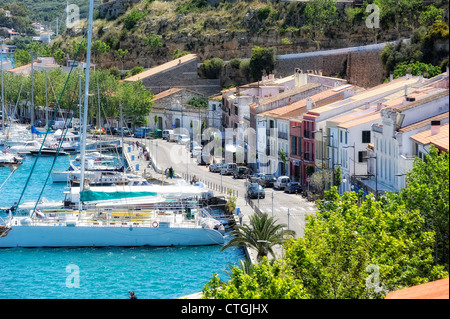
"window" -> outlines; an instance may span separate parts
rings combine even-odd
[[[297,137],[293,136],[291,138],[291,154],[295,155],[299,154],[297,152]]]
[[[360,163],[367,162],[367,151],[359,151],[358,154],[358,162]]]
[[[347,146],[348,142],[348,132],[345,132],[345,143]]]
[[[298,137],[297,140],[298,143],[296,144],[298,145],[297,154],[298,155],[300,156],[301,155],[301,151],[302,149],[301,144],[302,142],[300,137]]]
[[[362,131],[362,143],[370,143],[371,141],[370,133],[372,132],[369,131]]]
[[[340,131],[340,143],[343,143],[343,131]]]

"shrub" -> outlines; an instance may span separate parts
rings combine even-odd
[[[269,15],[271,11],[271,10],[270,6],[266,6],[266,7],[258,9],[257,13],[257,17],[259,21],[264,21]]]
[[[132,76],[140,73],[144,71],[145,69],[141,66],[136,66],[131,70],[131,74]]]
[[[201,72],[208,78],[213,79],[218,78],[221,72],[223,65],[223,60],[219,58],[211,58],[213,59],[203,61],[205,62],[200,67]]]
[[[233,58],[233,59],[229,61],[230,66],[234,69],[238,69],[240,68],[241,60],[237,58]]]
[[[417,76],[423,75],[426,78],[430,78],[440,74],[442,69],[438,66],[435,66],[431,64],[427,64],[419,62],[414,63],[407,64],[405,63],[400,63],[395,69],[393,73],[394,78],[398,78],[403,76],[408,73]]]
[[[137,11],[138,10],[133,10],[125,17],[124,22],[124,29],[129,30],[130,30],[135,26],[138,21],[142,19],[145,15],[145,13]]]

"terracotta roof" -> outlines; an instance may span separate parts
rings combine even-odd
[[[266,105],[285,98],[313,89],[320,86],[320,84],[313,83],[310,83],[297,87],[291,89],[275,95],[267,98],[265,98],[260,101],[260,105]]]
[[[187,62],[189,62],[197,58],[197,55],[193,54],[189,54],[184,56],[183,56],[178,59],[173,60],[158,66],[152,68],[148,70],[135,75],[125,79],[124,81],[127,82],[132,82],[141,80],[148,77],[152,76],[161,72],[164,72],[174,68]]]
[[[284,118],[288,118],[298,116],[306,112],[307,98],[298,101],[293,103],[286,106],[277,108],[273,110],[267,111],[260,114],[262,116],[277,117]],[[312,109],[319,107],[325,103],[327,99],[338,96],[344,91],[340,90],[336,90],[335,88],[317,94],[310,97],[312,104]]]
[[[449,278],[445,278],[447,279],[443,279],[403,289],[398,290],[391,292],[386,295],[385,299],[449,299]]]
[[[15,73],[15,72],[23,70],[28,68],[31,67],[31,63],[29,64],[23,65],[19,67],[13,68],[15,69],[8,70],[8,72],[10,72]],[[33,63],[36,64],[36,63],[37,62]]]
[[[434,116],[415,123],[409,125],[401,128],[398,131],[402,133],[403,133],[414,130],[415,129],[429,125],[431,121],[438,120],[440,121],[446,118],[449,118],[449,112],[448,112],[438,115]]]
[[[153,101],[155,101],[168,96],[177,92],[181,91],[183,89],[181,88],[173,88],[166,90],[160,93],[156,94],[152,100]]]
[[[369,114],[367,114],[367,115],[353,120],[347,121],[338,125],[338,127],[345,129],[359,125],[365,123],[369,122],[374,121],[381,118],[381,116],[380,112],[373,112]]]
[[[314,113],[319,115],[326,112],[343,106],[349,104],[353,103],[357,101],[363,101],[367,99],[373,99],[380,95],[380,98],[388,93],[392,91],[401,91],[404,86],[414,84],[417,82],[417,76],[410,79],[406,79],[406,77],[401,77],[390,82],[384,83],[369,89],[359,92],[351,97],[343,101],[328,104],[315,110]]]
[[[449,148],[449,123],[446,124],[442,125],[441,124],[439,133],[435,134],[436,135],[431,135],[431,129],[419,133],[412,136],[410,138],[424,145],[431,144],[435,145],[436,146],[441,149],[447,150],[448,152]]]

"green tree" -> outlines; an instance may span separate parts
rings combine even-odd
[[[357,193],[347,191],[341,198],[334,186],[330,192],[326,192],[325,201],[319,202],[317,214],[307,216],[304,237],[292,241],[286,245],[286,257],[294,272],[312,298],[322,299],[355,298],[382,298],[388,291],[411,286],[448,276],[441,266],[436,266],[432,259],[434,236],[433,232],[422,231],[423,221],[418,210],[408,210],[396,194],[387,194],[382,201],[375,201],[371,194],[359,207],[357,203]],[[370,282],[375,275],[375,280]]]
[[[130,74],[131,72],[131,76],[138,74],[144,71],[145,70],[144,67],[140,66],[136,66],[131,70]]]
[[[279,153],[279,157],[282,163],[281,172],[282,175],[286,175],[286,169],[287,155],[284,149],[282,148],[280,148]]]
[[[341,185],[342,179],[342,171],[339,165],[335,168],[334,177],[333,186],[339,187]]]
[[[427,64],[420,62],[411,63],[407,64],[403,62],[397,65],[393,72],[394,78],[398,78],[406,75],[407,74],[411,74],[415,76],[419,76],[421,75],[426,78],[430,78],[440,74],[442,69],[438,66],[435,66],[431,64]]]
[[[257,252],[257,257],[259,261],[261,258],[268,255],[269,253],[274,256],[273,246],[275,245],[284,243],[289,237],[293,237],[296,233],[294,231],[285,229],[286,225],[282,224],[277,224],[274,217],[270,217],[265,213],[260,216],[257,214],[250,215],[250,225],[245,224],[241,226],[236,226],[234,230],[230,234],[231,240],[224,245],[221,249],[222,250],[232,247],[239,246],[246,246],[255,249]]]
[[[53,57],[54,57],[57,64],[62,65],[64,64],[65,55],[64,51],[63,51],[59,48],[58,48],[53,51]]]
[[[119,49],[115,51],[115,53],[121,63],[122,67],[122,71],[123,70],[124,60],[125,62],[125,58],[128,54],[130,52],[126,49],[124,50],[120,48]]]
[[[118,101],[122,104],[123,108],[123,112],[124,116],[130,117],[132,121],[132,125],[135,127],[142,126],[146,126],[147,122],[147,117],[150,113],[152,104],[151,100],[153,96],[151,92],[145,88],[141,81],[136,81],[132,82],[126,82],[122,83],[119,87],[118,93],[119,97]]]
[[[425,222],[423,226],[423,231],[435,232],[435,243],[434,247],[435,253],[435,262],[439,264],[444,265],[447,270],[449,269],[449,173],[449,154],[446,152],[439,153],[435,147],[432,147],[430,151],[426,156],[424,162],[419,158],[415,159],[412,170],[407,173],[407,187],[401,190],[400,195],[406,206],[410,210],[418,210]]]
[[[145,13],[137,10],[133,10],[125,17],[124,22],[123,28],[127,30],[130,30],[135,27],[135,26],[145,15]]]
[[[110,50],[110,46],[106,43],[102,41],[98,40],[97,40],[93,43],[92,44],[92,52],[94,59],[94,61],[96,61],[98,56],[102,54],[108,53]]]
[[[336,4],[336,1],[332,0],[310,0],[307,4],[305,10],[305,15],[306,19],[305,24],[305,28],[307,31],[310,38],[315,42],[317,46],[317,50],[320,50],[320,37],[325,33],[325,28],[335,23],[338,15]]]
[[[30,63],[31,59],[31,57],[28,51],[26,50],[17,49],[14,53],[14,58],[16,67],[18,67]]]
[[[213,58],[204,61],[200,68],[201,72],[208,78],[213,79],[215,79],[219,77],[223,67],[224,63],[222,59],[218,58]]]
[[[228,299],[306,299],[308,296],[300,281],[294,277],[290,268],[282,261],[270,261],[265,257],[260,264],[251,266],[251,272],[243,268],[235,267],[231,268],[231,280],[226,283],[221,281],[218,274],[214,274],[212,279],[207,283],[203,289],[203,298]]]
[[[261,80],[261,76],[263,75],[263,71],[267,74],[271,73],[275,66],[276,59],[275,48],[271,47],[272,48],[262,48],[256,45],[252,50],[252,54],[249,65],[250,70],[250,74],[253,80],[256,81]]]
[[[148,48],[153,51],[158,49],[162,47],[162,43],[160,37],[158,36],[150,36],[145,39],[145,43]]]
[[[443,16],[446,11],[442,8],[438,8],[432,4],[431,4],[425,10],[420,13],[419,22],[421,25],[428,26],[432,25],[435,23],[443,22],[442,21]]]

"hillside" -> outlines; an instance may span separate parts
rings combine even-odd
[[[58,18],[62,22],[65,18],[65,10],[67,2],[59,0],[20,0],[28,9],[28,15],[31,20],[44,24],[50,23],[55,24],[56,18]],[[87,14],[89,5],[89,1],[83,0],[70,0],[69,3],[79,6],[80,10],[80,16],[83,18],[87,17]],[[0,0],[0,8],[5,6],[5,5],[18,2],[17,0]],[[94,0],[94,6],[96,7],[100,4],[101,0]]]
[[[348,5],[337,4],[332,0],[312,0],[310,5],[304,2],[292,2],[261,0],[248,1],[202,0],[175,0],[171,1],[151,0],[115,0],[99,5],[94,24],[94,40],[99,40],[107,44],[111,50],[96,56],[96,60],[103,68],[116,67],[130,69],[136,66],[149,67],[165,62],[173,58],[174,52],[192,52],[198,54],[200,61],[216,57],[226,60],[251,57],[253,46],[275,47],[277,54],[284,54],[346,47],[395,40],[401,37],[409,37],[414,29],[420,26],[417,8],[427,13],[429,5],[421,0],[411,0],[417,5],[413,8],[403,8],[399,15],[387,14],[381,17],[381,27],[377,29],[370,29],[365,26],[365,20],[368,14],[363,7],[352,7]],[[70,30],[56,41],[56,45],[66,51],[74,40],[79,41],[85,26]],[[438,0],[433,4],[443,8],[444,18],[448,21],[448,0]],[[409,18],[408,23],[397,23],[402,18]],[[377,0],[381,4],[389,0]],[[126,53],[121,55],[119,49]]]

